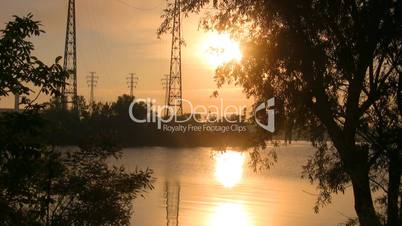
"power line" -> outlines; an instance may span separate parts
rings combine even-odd
[[[94,49],[96,53],[96,58],[98,65],[98,67],[102,67],[104,64],[106,67],[102,73],[106,76],[104,77],[109,78],[110,76],[110,70],[112,67],[110,57],[110,46],[108,41],[106,41],[105,36],[101,33],[103,32],[99,32],[95,34],[94,34],[92,38],[94,41],[95,39],[94,45]],[[91,28],[92,29],[96,31],[102,31],[102,25],[100,24],[96,14],[100,9],[99,6],[99,1],[97,0],[92,0],[87,4],[83,4],[81,5],[86,5],[87,7],[85,15],[87,15],[89,24],[90,24]]]
[[[115,0],[118,2],[135,10],[144,11],[150,11],[155,10],[160,8],[156,6],[148,8],[144,8],[135,6],[125,1],[121,0]]]

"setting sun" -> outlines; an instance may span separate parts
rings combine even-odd
[[[242,54],[241,52],[239,43],[231,38],[229,34],[225,33],[221,33],[211,32],[207,36],[202,43],[202,56],[206,63],[210,65],[211,67],[215,68],[231,61],[239,62],[242,58]]]
[[[401,37],[402,0],[327,1],[232,0],[0,0],[0,153],[0,226],[29,225],[82,225],[175,226],[323,226],[353,225],[366,226],[402,226],[402,82]]]

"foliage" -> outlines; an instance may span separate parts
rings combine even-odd
[[[6,27],[0,40],[0,96],[6,96],[10,93],[28,95],[33,93],[33,88],[39,88],[40,92],[33,101],[27,101],[28,107],[24,112],[0,113],[0,225],[128,225],[131,217],[132,202],[140,193],[153,188],[152,183],[151,170],[128,172],[122,167],[111,167],[108,161],[113,157],[117,158],[120,154],[118,147],[109,134],[99,133],[90,137],[86,137],[89,141],[81,144],[78,148],[71,150],[59,149],[54,145],[64,138],[60,136],[60,125],[54,126],[39,113],[43,106],[32,105],[40,93],[49,94],[57,101],[60,97],[60,90],[65,84],[67,74],[58,63],[61,58],[56,58],[56,63],[49,67],[31,55],[33,44],[25,39],[41,34],[40,23],[32,20],[30,13],[26,18],[15,17],[15,21],[9,22]],[[58,113],[65,113],[64,117],[71,122],[79,122],[80,118],[75,109],[72,113],[56,106]],[[85,103],[81,97],[80,108],[83,113]]]
[[[317,153],[306,165],[304,175],[314,182],[318,182],[318,188],[322,191],[316,210],[321,206],[329,203],[332,193],[343,192],[346,186],[352,185],[355,197],[355,208],[361,225],[399,225],[402,219],[400,199],[401,154],[402,94],[402,44],[401,39],[402,1],[388,0],[384,1],[370,0],[336,1],[314,0],[262,0],[258,1],[230,0],[183,0],[180,5],[185,14],[206,12],[201,24],[207,29],[215,29],[219,31],[227,31],[242,42],[243,58],[239,64],[229,63],[217,69],[215,77],[218,85],[231,82],[242,86],[248,95],[262,101],[274,97],[281,103],[278,107],[280,116],[292,120],[290,126],[310,128],[313,143],[317,148]],[[169,31],[174,9],[170,3],[164,12],[162,26],[158,29],[159,34]],[[372,193],[378,190],[381,184],[385,185],[384,194],[386,202],[375,208]],[[380,209],[386,209],[385,221],[379,215]],[[203,10],[212,5],[212,10]]]
[[[1,115],[0,122],[1,127],[0,150],[0,187],[1,219],[0,224],[7,225],[128,225],[131,217],[131,209],[132,201],[140,193],[152,188],[151,170],[128,173],[123,167],[110,167],[107,162],[111,156],[119,157],[119,150],[114,143],[106,136],[92,139],[75,150],[58,150],[53,146],[49,146],[50,141],[45,139],[46,135],[46,122],[38,113],[26,112],[24,113],[9,113]]]
[[[32,54],[34,47],[33,43],[27,39],[37,36],[45,32],[39,28],[41,25],[39,21],[33,21],[33,14],[29,14],[25,17],[14,16],[15,20],[8,23],[5,29],[0,31],[0,91],[0,96],[8,96],[10,93],[28,96],[34,92],[30,85],[40,88],[36,96],[32,101],[26,99],[24,103],[29,104],[35,101],[41,93],[48,95],[60,95],[61,88],[64,86],[68,73],[64,71],[62,67],[59,63],[62,57],[57,57],[54,64],[49,66],[45,64]]]

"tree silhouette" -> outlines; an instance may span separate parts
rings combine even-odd
[[[183,13],[200,13],[202,9],[211,6],[215,9],[206,14],[202,22],[204,28],[229,31],[234,37],[242,40],[244,56],[240,64],[231,63],[217,69],[216,78],[218,85],[232,81],[242,86],[247,94],[263,100],[274,96],[283,103],[281,110],[297,116],[298,125],[307,124],[311,129],[313,144],[318,147],[317,152],[305,167],[305,174],[310,180],[318,182],[321,193],[317,204],[317,208],[330,202],[331,193],[343,192],[347,184],[351,184],[354,193],[355,209],[361,226],[401,225],[402,214],[400,201],[401,153],[401,89],[401,49],[402,2],[391,0],[354,0],[350,1],[300,0],[223,0],[203,1],[181,0]],[[173,6],[169,5],[163,14],[164,20],[158,30],[159,34],[169,31],[173,13]],[[381,208],[375,209],[372,192],[382,187],[385,195],[379,200],[386,212],[384,221],[380,216]],[[331,140],[331,145],[327,145],[326,136]]]
[[[58,112],[47,112],[48,119],[44,118],[41,110],[43,106],[34,104],[35,99],[27,102],[28,106],[23,112],[4,113],[0,114],[0,225],[130,225],[132,200],[143,191],[153,188],[152,183],[151,170],[128,172],[122,167],[111,167],[107,160],[111,158],[117,158],[121,155],[119,147],[109,134],[98,133],[86,138],[86,142],[81,143],[79,147],[69,150],[56,148],[56,144],[65,138],[58,130],[65,129],[61,125],[71,124],[76,125],[80,123],[80,119],[76,111],[85,112],[85,101],[80,97],[80,107],[69,112],[60,108],[55,100],[54,107]],[[60,90],[65,84],[67,74],[58,63],[59,57],[51,67],[46,65],[30,54],[34,47],[27,39],[34,35],[38,36],[41,32],[39,22],[32,20],[32,14],[22,18],[15,16],[15,21],[8,23],[0,38],[0,96],[6,96],[11,93],[28,95],[33,93],[32,87],[40,88],[40,93],[49,94],[56,100],[60,97]],[[56,118],[62,116],[64,123],[57,125],[50,123],[51,117]]]
[[[14,16],[15,20],[8,23],[5,29],[1,30],[0,47],[0,96],[8,96],[10,93],[29,96],[27,95],[35,93],[28,85],[33,85],[39,88],[36,98],[32,101],[27,100],[26,103],[28,104],[34,101],[41,93],[53,95],[60,95],[60,91],[63,86],[68,75],[59,63],[61,57],[55,58],[55,64],[48,66],[31,54],[34,49],[32,42],[27,40],[32,37],[37,36],[44,32],[40,27],[40,22],[32,20],[33,16],[32,13],[25,17]]]

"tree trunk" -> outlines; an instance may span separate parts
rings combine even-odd
[[[399,224],[402,225],[402,193],[400,193],[400,202],[399,217]]]
[[[372,199],[369,181],[368,171],[364,169],[360,169],[353,172],[351,176],[353,188],[354,195],[355,209],[361,226],[381,226],[378,216],[376,214]]]
[[[400,71],[399,74],[399,78],[397,92],[397,101],[399,113],[402,117],[402,74]]]
[[[292,136],[294,124],[293,118],[292,116],[288,116],[289,119],[285,120],[285,130],[284,128],[285,132],[284,134],[285,140],[285,144],[291,144],[292,142],[293,137]]]
[[[388,226],[394,226],[399,225],[398,220],[399,222],[398,200],[399,194],[399,190],[401,179],[401,175],[399,167],[399,155],[398,150],[394,150],[390,152],[389,157],[390,162],[389,167],[389,173],[388,196],[388,205],[387,212]]]
[[[352,144],[343,147],[347,149],[342,150],[341,158],[345,165],[345,168],[351,179],[354,195],[354,204],[355,210],[359,220],[360,226],[382,226],[374,208],[373,200],[371,192],[369,176],[369,171],[368,152],[365,148],[357,147]],[[350,150],[346,152],[345,150]]]

